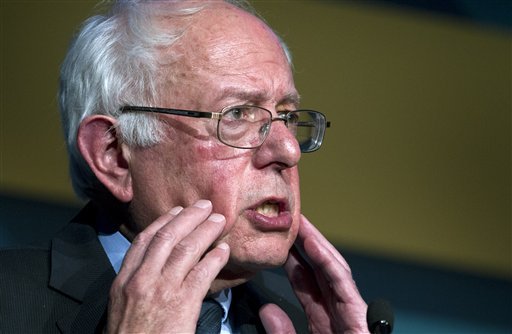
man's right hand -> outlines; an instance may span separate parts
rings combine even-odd
[[[200,200],[192,206],[186,208],[176,207],[159,218],[136,236],[126,255],[119,273],[113,283],[110,292],[107,326],[107,333],[125,332],[180,333],[194,333],[202,302],[215,278],[228,261],[230,249],[226,243],[222,243],[208,251],[211,246],[220,236],[225,225],[225,217],[219,214],[211,213],[212,205],[210,201]]]

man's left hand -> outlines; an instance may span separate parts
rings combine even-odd
[[[358,291],[352,276],[350,268],[345,260],[332,244],[302,215],[295,247],[300,248],[300,252],[293,247],[287,261],[284,266],[291,284],[307,316],[310,333],[343,333],[347,334],[368,333],[366,318],[367,306]],[[260,316],[267,332],[285,332],[290,333],[295,332],[287,315],[275,305],[267,306],[260,311]]]

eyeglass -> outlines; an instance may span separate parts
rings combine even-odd
[[[225,107],[221,112],[208,112],[150,107],[132,106],[125,106],[120,108],[121,113],[134,112],[144,112],[159,113],[198,118],[209,118],[218,120],[217,129],[217,137],[223,143],[231,147],[245,149],[253,149],[262,145],[270,132],[271,124],[275,121],[283,121],[289,130],[295,137],[299,144],[301,152],[306,153],[312,152],[318,150],[322,143],[326,128],[330,127],[330,123],[322,113],[312,110],[297,110],[281,113],[276,117],[272,117],[272,113],[268,110],[259,106],[247,105]]]

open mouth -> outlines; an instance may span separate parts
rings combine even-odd
[[[257,212],[265,216],[270,217],[276,217],[279,215],[280,209],[280,204],[276,202],[272,201],[267,201],[255,208],[256,213]]]
[[[293,219],[290,211],[288,203],[286,200],[276,199],[268,199],[261,202],[255,206],[245,211],[246,217],[252,222],[254,227],[261,231],[286,231],[291,228]]]

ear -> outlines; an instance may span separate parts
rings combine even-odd
[[[86,118],[82,121],[78,130],[77,139],[78,148],[87,163],[100,182],[121,202],[129,202],[132,198],[132,181],[129,166],[129,152],[127,147],[118,140],[115,127],[116,123],[116,119],[102,115],[94,115]]]

